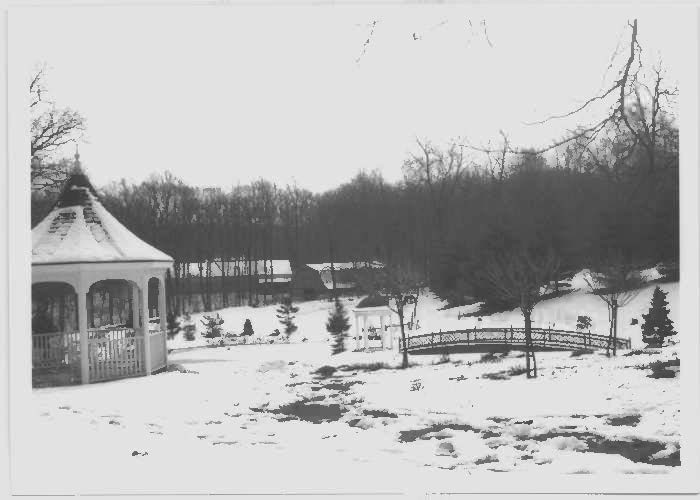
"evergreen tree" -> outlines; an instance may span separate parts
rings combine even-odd
[[[246,319],[244,323],[243,332],[242,332],[244,336],[250,336],[254,335],[254,331],[252,325],[252,323],[250,319]]]
[[[224,321],[217,312],[216,316],[209,316],[205,315],[203,320],[201,322],[206,330],[204,336],[206,338],[214,338],[222,336],[222,329],[221,325],[225,322]]]
[[[295,318],[294,314],[298,312],[299,308],[293,305],[290,296],[285,296],[276,312],[278,314],[276,315],[280,322],[284,327],[284,332],[288,340],[292,333],[294,333],[298,328],[293,321]]]
[[[184,332],[185,340],[190,341],[194,341],[196,333],[196,326],[193,321],[189,313],[185,313],[184,318],[183,330]]]
[[[340,301],[336,298],[334,310],[330,313],[329,318],[326,324],[326,330],[330,333],[334,340],[332,348],[332,354],[338,354],[345,351],[345,347],[344,343],[345,333],[349,330],[350,326],[349,320],[344,307]]]
[[[180,319],[173,312],[169,312],[166,317],[167,321],[167,332],[168,338],[172,339],[180,332],[182,328]]]
[[[676,334],[671,320],[668,315],[669,314],[668,303],[666,299],[667,293],[662,291],[658,285],[654,291],[651,302],[651,306],[647,314],[642,315],[644,322],[642,326],[642,333],[643,341],[650,347],[661,347],[664,343],[665,339]]]

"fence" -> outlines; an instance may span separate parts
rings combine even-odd
[[[145,367],[143,359],[143,337],[137,337],[134,328],[117,328],[93,330],[88,330],[89,376],[90,382],[94,382],[138,375],[145,373]]]
[[[60,332],[56,333],[32,334],[32,368],[43,369],[58,368],[62,366],[66,366],[79,363],[80,348],[79,343],[79,332]]]
[[[145,374],[144,347],[144,340],[134,329],[118,326],[88,329],[88,352],[89,382],[95,382]],[[32,334],[32,368],[39,373],[49,373],[53,370],[68,368],[74,369],[79,374],[81,357],[79,332],[56,332],[58,333]],[[166,333],[155,325],[150,325],[148,339],[151,349],[151,369],[154,371],[165,367],[167,358]]]
[[[427,350],[433,347],[440,347],[458,345],[466,346],[489,345],[507,345],[521,348],[525,346],[525,328],[477,328],[468,330],[461,330],[424,334],[407,338],[407,348],[408,352]],[[603,349],[611,347],[609,336],[582,332],[535,328],[531,328],[532,347],[543,349],[575,349],[580,348]],[[628,349],[632,346],[630,339],[621,339],[617,338],[617,349]]]

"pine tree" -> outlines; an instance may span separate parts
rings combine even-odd
[[[332,348],[332,354],[334,355],[345,351],[345,347],[344,343],[345,333],[349,330],[350,326],[349,320],[344,307],[340,301],[336,298],[334,310],[330,313],[329,318],[326,324],[326,330],[330,333],[334,340]]]
[[[658,285],[654,291],[651,302],[651,306],[647,314],[642,315],[644,322],[642,326],[642,333],[643,341],[650,347],[661,347],[664,343],[665,339],[676,334],[671,320],[668,315],[669,313],[667,298],[667,293],[662,291]]]
[[[221,325],[225,322],[224,321],[217,312],[216,316],[209,316],[205,315],[203,320],[201,322],[206,330],[204,336],[206,338],[214,338],[222,336],[222,329]]]
[[[243,332],[242,332],[244,336],[250,336],[254,335],[254,331],[252,325],[252,323],[250,319],[246,319],[244,323],[243,330]]]
[[[294,314],[298,312],[299,308],[293,305],[291,298],[292,297],[286,296],[282,301],[279,307],[276,311],[278,315],[276,315],[280,322],[284,327],[284,332],[288,340],[292,333],[294,333],[298,328],[293,321],[295,318]]]

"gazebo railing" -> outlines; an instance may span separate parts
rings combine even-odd
[[[143,358],[143,338],[136,335],[135,329],[120,327],[119,328],[101,329],[90,330],[88,342],[89,350],[89,374],[91,382],[138,375],[144,373],[145,369]]]
[[[166,359],[167,355],[166,348],[166,332],[159,329],[157,330],[152,330],[149,332],[149,336],[151,360],[151,370],[154,371],[163,368],[166,364]]]
[[[32,367],[35,369],[49,369],[74,364],[78,365],[80,352],[79,339],[79,332],[56,332],[50,333],[32,334]]]
[[[132,328],[120,326],[110,326],[88,329],[88,350],[89,382],[95,382],[144,374],[146,370],[144,340],[140,333]],[[70,366],[80,370],[80,332],[55,332],[57,333],[32,334],[32,369],[54,369]],[[166,332],[159,329],[159,325],[150,324],[147,340],[150,344],[152,372],[162,368],[166,365],[167,354],[166,343]]]

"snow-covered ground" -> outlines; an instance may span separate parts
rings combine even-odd
[[[299,304],[298,329],[290,343],[180,349],[170,353],[171,371],[157,375],[92,385],[34,390],[26,428],[31,430],[13,456],[14,489],[25,493],[156,492],[295,492],[466,491],[472,478],[498,471],[540,476],[579,474],[673,473],[679,469],[680,413],[680,378],[651,378],[650,362],[679,358],[681,343],[654,353],[645,352],[608,358],[599,352],[572,357],[570,352],[538,353],[539,379],[529,380],[517,372],[525,364],[521,353],[513,352],[488,363],[478,354],[453,355],[447,363],[438,356],[412,356],[412,367],[401,371],[399,352],[347,352],[331,357],[324,325],[331,303],[318,301]],[[477,317],[457,318],[469,308],[436,311],[440,301],[422,296],[418,312],[423,334],[433,330],[520,323],[517,312],[500,313],[477,324]],[[567,319],[547,317],[564,308],[574,321],[577,315],[590,315],[596,332],[605,329],[607,318],[605,303],[581,290],[537,306],[538,317],[568,328]],[[274,307],[262,308],[233,308],[220,311],[226,330],[242,331],[243,321],[249,317],[258,336],[277,328]],[[625,318],[639,317],[648,309],[653,286],[649,286],[624,310]],[[677,313],[678,284],[661,285],[668,294],[673,319]],[[624,320],[621,335],[640,343],[639,326]],[[175,338],[170,348],[202,344]]]
[[[533,311],[533,327],[549,327],[575,331],[578,316],[590,316],[592,320],[591,332],[606,335],[608,331],[608,313],[606,305],[599,297],[591,294],[581,272],[569,280],[571,293],[538,304]],[[490,327],[523,326],[523,320],[519,309],[482,317],[470,316],[459,319],[459,315],[478,311],[480,304],[440,310],[445,304],[428,292],[419,298],[416,315],[421,326],[416,334],[462,329]],[[224,321],[223,332],[241,333],[246,319],[251,320],[255,334],[247,342],[255,342],[259,338],[264,341],[277,328],[282,329],[275,314],[276,305],[261,307],[233,307],[216,311]],[[291,336],[291,342],[299,342],[306,337],[309,342],[326,342],[328,337],[324,325],[333,306],[330,302],[321,300],[297,303],[299,309],[295,322],[300,329]],[[633,348],[644,347],[641,336],[642,315],[648,311],[655,283],[650,283],[626,306],[619,310],[618,333],[619,338],[631,338]],[[204,315],[212,315],[216,313],[198,313],[191,316],[197,328],[197,334],[194,341],[187,341],[182,334],[168,342],[169,349],[176,349],[206,345],[206,339],[200,335],[205,331],[201,321]],[[668,295],[671,319],[677,323],[679,316],[679,308],[673,306],[679,303],[678,282],[659,284]],[[354,320],[351,309],[360,301],[356,298],[343,298],[343,302],[349,315],[351,324],[350,335],[354,335]],[[647,279],[658,279],[658,274],[651,270],[645,272]],[[370,319],[368,325],[379,327],[379,319]],[[632,319],[638,320],[636,325],[632,325]],[[398,323],[396,315],[393,322]]]

